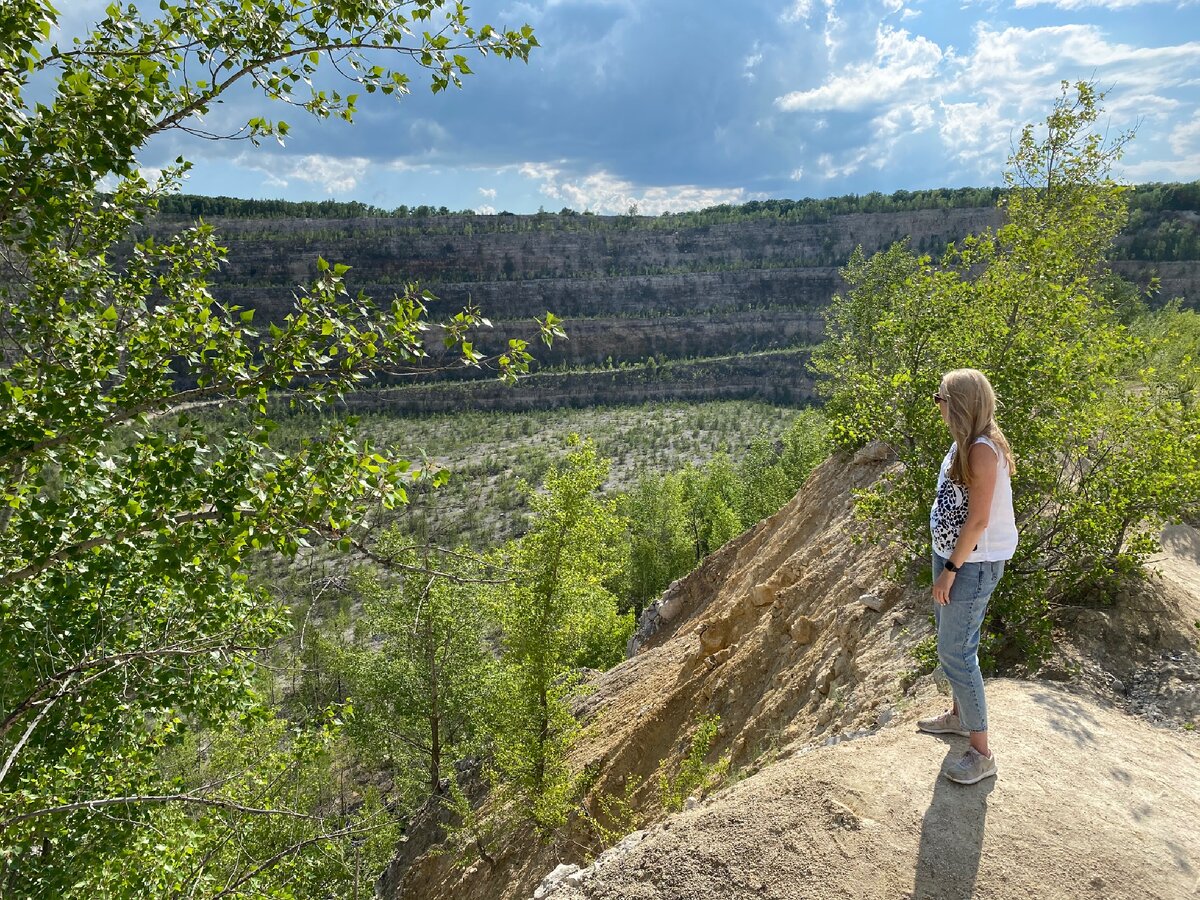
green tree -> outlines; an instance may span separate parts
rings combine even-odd
[[[689,463],[681,472],[684,500],[688,515],[687,527],[692,540],[695,561],[698,562],[744,530],[738,511],[741,506],[742,484],[732,463],[727,455],[723,453],[717,455],[701,468]]]
[[[196,806],[165,779],[158,761],[194,727],[220,728],[256,702],[251,684],[256,656],[285,628],[281,610],[243,574],[248,555],[260,549],[290,554],[312,541],[344,545],[370,503],[402,503],[409,464],[379,455],[339,423],[286,454],[272,446],[267,394],[286,389],[298,404],[322,405],[380,371],[409,371],[424,358],[425,294],[413,285],[381,307],[347,292],[344,266],[326,264],[286,318],[259,334],[249,312],[214,302],[206,282],[224,256],[210,227],[187,228],[170,239],[121,243],[189,167],[181,158],[151,186],[140,173],[138,155],[149,139],[173,130],[204,134],[203,117],[239,82],[317,116],[353,119],[359,92],[403,95],[410,85],[407,69],[426,70],[436,93],[470,72],[467,52],[524,60],[536,43],[528,26],[513,32],[469,25],[463,5],[442,0],[321,2],[310,0],[163,2],[151,21],[131,5],[112,4],[94,30],[66,46],[47,46],[58,16],[48,0],[17,0],[0,8],[0,279],[3,382],[0,391],[0,653],[6,661],[0,679],[0,893],[27,896],[144,896],[161,883],[172,855],[129,851],[164,822],[164,807]],[[470,329],[487,323],[473,309],[448,320],[444,338],[470,365],[484,362],[470,342]],[[257,896],[292,892],[262,876],[285,859],[241,857]],[[208,427],[195,415],[198,404],[241,403],[245,413],[235,425]],[[234,136],[284,138],[288,124],[253,116]],[[527,344],[516,339],[496,364],[509,379],[527,367]],[[352,94],[317,86],[333,67],[352,83]],[[53,98],[38,102],[29,95],[31,78],[53,86]],[[167,817],[183,829],[203,828],[206,821],[182,813]],[[559,329],[550,316],[542,324],[547,339]]]
[[[167,750],[159,759],[164,781],[197,802],[166,802],[151,809],[145,826],[132,833],[118,855],[102,860],[97,869],[74,873],[91,897],[129,896],[129,867],[141,873],[136,896],[176,896],[185,888],[197,896],[276,895],[287,889],[291,896],[352,896],[355,891],[366,894],[377,873],[390,859],[403,828],[372,787],[356,788],[348,771],[352,762],[342,730],[344,718],[354,719],[346,706],[336,716],[329,711],[299,725],[261,710],[212,731],[191,731],[182,743]]]
[[[621,509],[629,529],[629,557],[627,590],[633,611],[638,614],[674,580],[691,571],[696,562],[692,536],[689,532],[683,481],[680,475],[673,473],[662,475],[643,473],[631,489],[621,499]]]
[[[1022,541],[991,607],[991,622],[1000,643],[1036,657],[1048,647],[1050,606],[1136,568],[1154,546],[1159,525],[1196,502],[1196,433],[1178,429],[1152,396],[1133,390],[1140,347],[1120,321],[1125,295],[1106,267],[1106,255],[1125,218],[1123,189],[1108,176],[1129,135],[1108,143],[1093,130],[1101,98],[1090,84],[1066,85],[1043,129],[1026,126],[1010,163],[1004,225],[951,246],[939,261],[913,254],[901,243],[868,259],[857,252],[844,272],[852,290],[830,306],[826,343],[814,354],[814,369],[824,377],[834,441],[849,449],[877,439],[890,443],[904,465],[861,498],[861,512],[923,558],[929,546],[927,518],[941,456],[949,440],[929,398],[946,370],[971,365],[988,374],[1002,402],[999,418],[1019,458],[1013,493]]]
[[[504,563],[513,580],[494,595],[492,605],[502,636],[502,653],[492,711],[495,770],[516,796],[528,817],[545,831],[563,824],[577,783],[566,765],[566,751],[578,729],[567,702],[578,689],[578,670],[583,667],[607,668],[621,660],[634,624],[632,614],[619,615],[616,596],[606,587],[624,565],[622,546],[625,527],[616,511],[616,501],[596,496],[607,475],[608,463],[598,459],[593,445],[572,434],[568,441],[570,451],[561,465],[552,466],[544,481],[544,492],[531,495],[531,524],[527,533],[507,546]]]
[[[485,643],[486,622],[480,593],[486,573],[467,550],[450,552],[414,544],[402,533],[393,529],[381,537],[372,552],[384,562],[385,570],[363,569],[356,573],[355,590],[363,599],[362,615],[356,623],[357,645],[342,652],[336,664],[356,713],[346,727],[362,759],[387,765],[403,788],[400,792],[417,803],[439,790],[451,762],[476,750],[480,736],[480,715],[493,661]]]
[[[1156,312],[1143,314],[1133,327],[1134,334],[1141,340],[1144,351],[1140,361],[1142,378],[1164,401],[1177,403],[1182,413],[1188,416],[1195,415],[1200,409],[1200,315],[1194,310],[1184,310],[1177,298]]]
[[[806,410],[799,413],[779,442],[773,442],[764,435],[754,440],[739,463],[737,473],[740,484],[738,515],[743,527],[747,527],[775,513],[792,499],[814,467],[826,457],[828,450],[826,429],[823,414],[814,410]]]

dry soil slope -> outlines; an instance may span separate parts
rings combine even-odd
[[[851,491],[874,482],[889,463],[869,449],[856,457],[827,460],[786,507],[714,554],[664,597],[674,614],[630,659],[595,679],[593,692],[576,710],[585,727],[571,762],[599,773],[586,803],[595,811],[599,794],[627,795],[659,827],[627,856],[618,856],[582,886],[561,885],[552,896],[674,898],[880,896],[968,896],[973,882],[976,896],[1073,896],[1095,889],[1100,896],[1192,897],[1200,871],[1195,821],[1200,806],[1200,740],[1177,727],[1193,711],[1200,664],[1192,622],[1200,618],[1200,542],[1193,531],[1175,536],[1162,579],[1122,598],[1123,606],[1076,616],[1053,668],[1066,683],[993,681],[990,708],[1002,774],[998,781],[964,789],[936,779],[944,757],[962,751],[963,739],[946,740],[915,734],[915,718],[944,704],[931,677],[914,680],[909,649],[930,630],[928,590],[886,581],[891,550],[859,541]],[[553,847],[511,830],[496,837],[489,858],[465,869],[412,843],[380,882],[387,898],[511,900],[528,897],[558,863],[586,865],[599,847],[579,822]],[[721,715],[721,731],[710,758],[727,752],[743,780],[690,811],[666,820],[658,804],[657,775],[677,769],[699,715]],[[1165,729],[1119,709],[1165,709]]]
[[[967,788],[938,777],[939,767],[962,752],[966,738],[936,738],[915,732],[916,709],[874,735],[794,755],[719,793],[706,804],[654,826],[634,849],[590,874],[579,887],[564,886],[550,894],[556,900],[624,900],[762,898],[1128,898],[1173,900],[1200,895],[1200,746],[1194,738],[1161,729],[1056,685],[995,679],[988,688],[1000,777]]]

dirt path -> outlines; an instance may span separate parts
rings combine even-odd
[[[903,717],[871,736],[803,752],[770,767],[649,830],[638,846],[588,872],[579,887],[564,885],[548,894],[556,900],[711,900],[756,897],[790,900],[801,898],[1114,898],[1179,900],[1200,895],[1200,740],[1193,733],[1165,731],[1055,685],[996,679],[987,685],[999,776],[967,788],[938,777],[939,768],[963,752],[966,738],[925,736],[914,729],[917,716],[940,708],[941,698],[928,689]]]

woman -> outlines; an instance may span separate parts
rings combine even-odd
[[[939,660],[953,691],[953,707],[942,715],[917,722],[922,731],[970,736],[970,748],[944,774],[952,781],[970,785],[996,774],[996,762],[989,748],[986,705],[977,654],[981,628],[989,600],[1017,544],[1010,479],[1015,467],[1011,449],[995,420],[996,396],[985,375],[974,369],[957,369],[946,374],[933,398],[954,440],[942,463],[930,519],[933,547],[935,619],[937,623]]]

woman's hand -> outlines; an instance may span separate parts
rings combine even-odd
[[[944,569],[934,583],[932,591],[934,600],[941,605],[947,605],[950,601],[950,591],[956,577],[956,573],[949,570]]]

